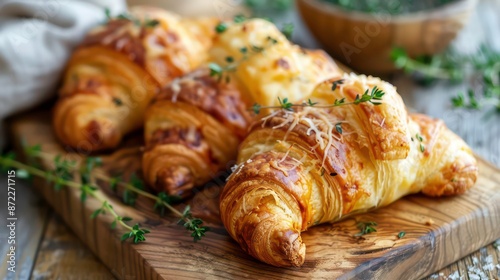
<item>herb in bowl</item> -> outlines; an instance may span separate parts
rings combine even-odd
[[[396,0],[322,0],[335,5],[347,11],[356,11],[370,13],[382,13],[394,15],[413,13],[440,7],[449,3],[455,2],[458,0],[408,0],[404,1]]]

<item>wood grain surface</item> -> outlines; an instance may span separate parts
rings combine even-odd
[[[51,212],[48,218],[43,240],[38,251],[35,265],[31,277],[32,280],[47,279],[66,279],[71,278],[72,280],[85,279],[92,279],[96,280],[113,279],[113,276],[107,268],[88,250],[84,246],[66,227],[55,213]]]
[[[124,205],[120,201],[120,194],[112,192],[102,183],[102,189],[113,203],[118,213],[129,216],[151,230],[147,242],[137,245],[119,241],[121,229],[111,230],[109,226],[111,218],[105,215],[94,220],[90,219],[91,213],[101,205],[91,198],[84,204],[80,203],[78,191],[67,189],[56,191],[41,182],[37,183],[39,191],[77,235],[110,269],[115,276],[124,279],[168,279],[181,277],[202,278],[244,278],[253,277],[270,279],[295,278],[341,278],[416,279],[441,268],[492,242],[500,236],[500,172],[485,161],[480,160],[480,176],[477,185],[463,196],[439,199],[432,199],[419,195],[409,196],[377,211],[352,217],[336,224],[320,225],[303,234],[304,241],[307,245],[307,257],[303,267],[296,269],[275,268],[257,261],[246,255],[228,235],[221,224],[218,215],[217,199],[224,174],[217,174],[214,181],[196,194],[188,203],[192,205],[193,213],[208,222],[212,229],[201,242],[195,243],[184,229],[176,224],[178,218],[171,216],[160,218],[153,210],[153,202],[139,198],[135,209]],[[55,154],[64,153],[52,134],[48,114],[24,116],[12,122],[12,135],[18,139],[25,138],[30,144],[41,143],[44,151]],[[108,155],[103,155],[104,167],[109,173],[122,172],[129,174],[138,169],[140,150],[136,147],[128,147]],[[357,221],[374,221],[378,222],[377,233],[358,238],[354,237]],[[398,240],[397,233],[404,230],[407,236]],[[177,205],[181,210],[184,205]]]

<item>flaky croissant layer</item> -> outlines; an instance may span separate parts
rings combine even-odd
[[[363,212],[389,204],[405,195],[420,192],[430,196],[437,196],[461,194],[473,185],[477,177],[477,165],[471,151],[463,141],[444,126],[443,122],[423,115],[408,115],[401,99],[393,86],[378,79],[364,76],[345,75],[343,84],[332,92],[332,80],[319,85],[313,95],[319,104],[331,104],[344,97],[346,103],[354,101],[357,95],[362,96],[364,92],[376,86],[385,92],[382,105],[377,106],[368,102],[331,108],[306,107],[295,112],[277,111],[255,124],[251,132],[241,145],[238,157],[239,165],[230,177],[221,195],[220,208],[223,222],[230,235],[250,254],[261,261],[277,266],[301,266],[305,259],[305,246],[302,242],[300,233],[317,224],[336,221],[352,214]]]
[[[167,87],[163,89],[148,108],[145,117],[145,136],[146,148],[143,158],[143,169],[146,181],[157,191],[164,191],[171,195],[186,196],[194,186],[198,186],[206,182],[219,171],[225,169],[227,163],[235,159],[238,145],[243,138],[250,122],[250,116],[240,91],[234,82],[221,83],[211,76],[208,68],[202,68],[174,81]]]
[[[58,138],[65,144],[80,151],[92,151],[115,148],[126,134],[143,126],[143,117],[146,107],[162,86],[200,65],[207,58],[207,51],[211,44],[216,19],[201,19],[191,20],[183,19],[162,9],[146,7],[133,7],[129,19],[112,19],[104,25],[93,28],[71,57],[64,75],[59,99],[54,110],[53,125]],[[154,20],[157,24],[151,24]]]

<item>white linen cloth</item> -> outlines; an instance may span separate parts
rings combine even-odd
[[[106,21],[105,8],[109,9],[114,16],[126,10],[126,4],[124,0],[0,0],[0,150],[4,147],[5,133],[1,127],[4,118],[16,112],[29,109],[56,94],[56,87],[60,79],[61,73],[74,47],[78,45],[90,28]]]

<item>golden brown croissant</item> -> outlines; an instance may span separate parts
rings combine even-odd
[[[244,137],[251,118],[247,109],[249,105],[242,100],[240,91],[234,82],[224,83],[218,82],[217,78],[211,77],[208,68],[203,68],[175,80],[156,97],[146,112],[145,133],[146,150],[143,156],[143,168],[146,181],[158,191],[165,191],[173,195],[185,195],[193,187],[206,182],[219,171],[225,169],[228,162],[236,158],[237,146]]]
[[[408,194],[420,192],[430,196],[437,196],[461,194],[474,184],[478,172],[475,158],[463,140],[448,130],[442,122],[423,115],[408,115],[401,98],[392,86],[376,78],[362,76],[344,75],[344,83],[332,91],[332,80],[321,84],[314,91],[315,100],[321,104],[334,104],[335,100],[346,103],[351,102],[376,86],[385,93],[381,105],[377,106],[368,102],[329,108],[305,107],[294,112],[284,110],[276,111],[255,124],[252,130],[240,147],[238,158],[239,164],[229,179],[221,195],[220,211],[224,225],[230,234],[247,253],[262,261],[275,266],[300,266],[304,262],[306,248],[301,239],[301,232],[316,224],[335,221],[350,215],[386,205]]]
[[[272,23],[259,19],[253,19],[240,23],[228,23],[228,28],[214,36],[214,46],[211,50],[212,61],[231,69],[224,78],[217,76],[209,77],[210,73],[205,70],[189,74],[173,82],[147,111],[145,123],[146,149],[143,159],[143,169],[147,182],[157,190],[184,196],[188,190],[209,180],[218,171],[227,167],[228,162],[236,158],[237,146],[246,134],[251,118],[246,110],[255,102],[265,105],[273,105],[278,95],[284,90],[294,94],[295,101],[307,98],[312,92],[314,86],[337,71],[336,65],[327,55],[320,51],[305,51],[291,44]]]
[[[92,30],[73,54],[65,72],[59,100],[54,111],[53,123],[56,134],[63,143],[80,150],[92,151],[116,147],[125,134],[142,126],[145,108],[160,87],[167,84],[173,79],[190,71],[206,60],[208,50],[214,32],[207,30],[212,30],[216,23],[215,19],[184,20],[161,9],[145,7],[136,7],[131,10],[130,19],[115,19]]]
[[[296,102],[307,98],[317,84],[340,73],[340,70],[329,56],[320,50],[306,50],[289,42],[273,23],[262,19],[253,19],[238,23],[227,23],[228,28],[215,36],[213,45],[210,51],[210,60],[220,65],[235,66],[235,71],[230,73],[240,83],[242,90],[248,94],[253,102],[263,105],[273,105],[278,103],[277,97],[287,96],[291,102]],[[228,63],[228,59],[233,62]]]

